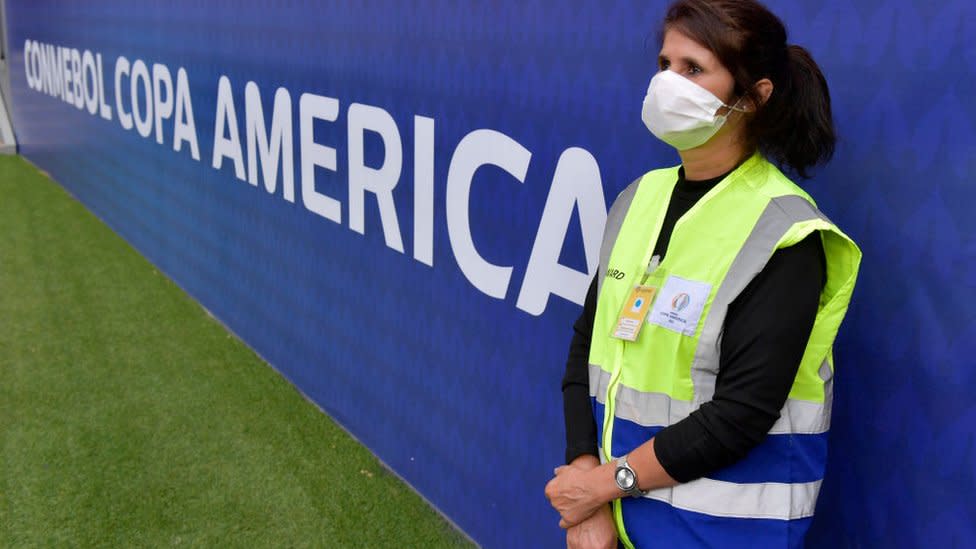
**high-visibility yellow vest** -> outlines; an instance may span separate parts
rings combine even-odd
[[[832,345],[852,295],[861,256],[859,248],[817,209],[811,197],[757,153],[713,188],[675,224],[668,249],[656,275],[662,282],[637,341],[627,342],[612,337],[621,307],[648,267],[677,177],[677,167],[650,172],[622,192],[612,207],[605,232],[598,276],[600,287],[589,360],[589,383],[599,435],[602,461],[612,461],[652,438],[657,431],[681,420],[712,397],[719,368],[720,342],[728,306],[762,269],[775,250],[793,245],[819,230],[826,258],[826,278],[815,323],[787,402],[765,441],[738,463],[697,480],[667,489],[654,490],[643,498],[626,498],[613,503],[621,541],[628,547],[698,547],[711,544],[721,547],[791,547],[800,545],[812,518],[824,470],[832,394],[833,368]]]

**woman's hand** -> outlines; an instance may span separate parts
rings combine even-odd
[[[589,518],[567,530],[567,549],[615,549],[617,545],[617,533],[610,505],[604,505]]]
[[[608,477],[604,472],[605,466],[599,467],[586,471],[579,467],[571,465],[556,468],[554,472],[556,476],[546,485],[545,493],[551,504],[561,515],[560,527],[569,528],[578,524],[590,517],[614,497],[606,492],[611,487],[615,488],[612,478],[612,470]]]

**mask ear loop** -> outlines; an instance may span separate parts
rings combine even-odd
[[[727,112],[720,114],[716,114],[715,117],[716,122],[723,124],[733,112],[740,112],[744,113],[749,112],[749,110],[738,106],[739,104],[745,96],[740,96],[734,105],[728,105],[723,102],[721,108],[727,109]]]
[[[727,108],[730,112],[735,111],[746,113],[751,111],[749,109],[738,106],[741,101],[745,98],[745,95],[741,95],[737,100],[734,105],[727,105],[723,103],[723,107]]]
[[[723,125],[734,111],[735,112],[747,113],[751,111],[747,108],[739,107],[739,104],[745,96],[743,94],[732,106],[722,103],[722,108],[728,109],[728,111],[722,114],[718,114],[715,118],[717,122],[720,121]]]

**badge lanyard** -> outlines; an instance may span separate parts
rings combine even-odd
[[[625,301],[619,314],[617,323],[612,335],[615,338],[631,342],[636,341],[643,325],[646,316],[651,307],[663,280],[665,273],[659,268],[660,256],[654,255],[650,259],[639,284],[636,284]]]

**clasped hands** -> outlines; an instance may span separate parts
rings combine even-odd
[[[607,503],[615,497],[613,489],[612,471],[600,466],[595,457],[579,458],[570,465],[557,467],[554,471],[554,478],[546,485],[545,492],[547,498],[561,516],[559,526],[567,530],[567,546],[572,549],[604,549],[616,547],[617,533],[610,507]]]

